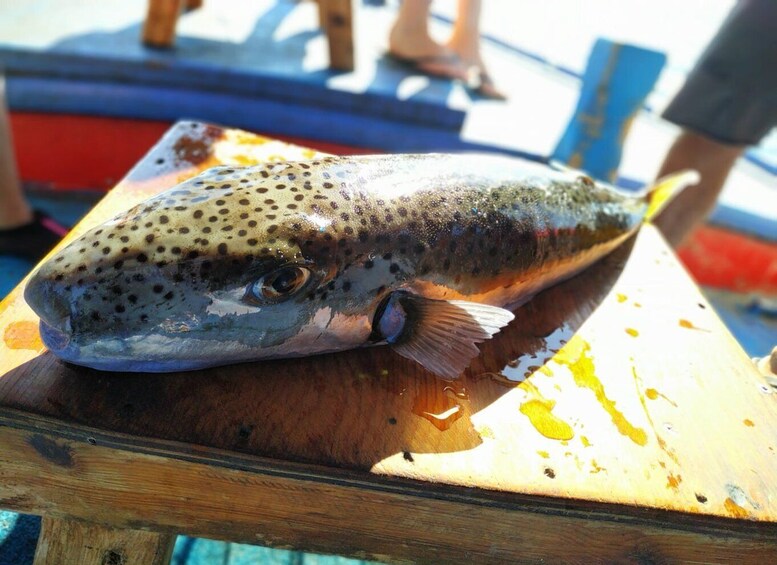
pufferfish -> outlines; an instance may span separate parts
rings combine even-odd
[[[479,352],[476,344],[490,338],[514,318],[512,311],[543,289],[578,273],[629,238],[667,195],[696,180],[693,172],[681,173],[640,194],[630,195],[596,182],[584,174],[499,156],[426,154],[336,157],[244,167],[218,166],[149,199],[84,234],[41,265],[27,285],[24,297],[40,318],[41,336],[48,349],[65,361],[102,370],[154,372],[184,371],[240,362],[320,354],[384,344],[444,379],[455,379]]]

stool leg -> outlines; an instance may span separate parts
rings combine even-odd
[[[121,530],[74,520],[43,516],[42,527],[36,550],[34,562],[37,565],[74,564],[89,565],[119,564],[124,565],[165,565],[169,563],[175,539],[173,535],[137,530]]]
[[[149,0],[147,16],[144,24],[142,40],[145,44],[153,47],[164,48],[169,48],[173,46],[175,38],[175,31],[177,20],[183,6],[184,0]]]
[[[324,29],[328,39],[330,58],[330,66],[335,69],[349,71],[354,70],[354,52],[353,33],[352,0],[318,0],[321,25]]]
[[[185,2],[185,6],[186,10],[193,10],[202,7],[204,0],[186,0]]]

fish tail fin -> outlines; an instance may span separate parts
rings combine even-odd
[[[688,186],[697,184],[700,180],[700,176],[698,172],[694,170],[684,170],[658,179],[655,183],[646,190],[645,198],[648,203],[648,208],[645,214],[644,220],[648,222],[652,221],[668,204],[679,193]]]

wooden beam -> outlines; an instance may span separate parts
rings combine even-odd
[[[768,563],[777,560],[777,541],[773,525],[730,519],[708,519],[688,514],[576,502],[543,497],[512,496],[475,489],[465,492],[429,483],[420,488],[416,481],[383,479],[302,464],[293,464],[169,442],[149,442],[130,437],[119,438],[78,426],[71,427],[37,418],[27,421],[28,429],[7,428],[8,419],[0,419],[0,467],[4,476],[0,488],[0,507],[31,513],[47,512],[130,529],[149,527],[159,531],[373,559],[432,563],[513,562],[676,562],[735,561],[741,563]],[[77,559],[63,559],[59,563],[81,563]],[[178,458],[185,447],[187,460]]]
[[[330,67],[338,70],[349,71],[354,69],[353,15],[352,0],[318,0],[319,7],[320,21],[328,39],[330,59]]]
[[[145,44],[152,47],[163,48],[170,48],[174,45],[175,39],[175,32],[178,17],[184,4],[184,0],[149,0],[147,15],[144,25],[142,39]]]
[[[55,565],[71,563],[82,565],[164,565],[169,563],[174,544],[175,536],[147,531],[116,529],[74,520],[44,516],[35,556],[35,565]]]

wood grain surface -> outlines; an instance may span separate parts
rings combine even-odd
[[[73,520],[61,519],[44,516],[35,556],[35,565],[56,565],[67,564],[90,565],[163,565],[169,563],[174,543],[174,536],[152,532],[120,530],[102,527]]]
[[[479,556],[491,559],[616,559],[648,547],[656,559],[734,555],[777,558],[777,400],[653,227],[647,225],[636,238],[584,273],[545,292],[516,312],[516,321],[481,348],[482,353],[458,382],[443,382],[383,347],[303,359],[253,363],[196,372],[164,375],[112,374],[66,365],[44,350],[36,330],[37,320],[16,289],[0,307],[0,506],[137,528],[143,526],[344,553],[415,560]],[[180,122],[74,231],[69,238],[208,166],[312,157],[314,152],[237,131]],[[569,535],[583,527],[586,544],[563,548],[543,528]],[[272,502],[275,520],[244,506]],[[442,515],[403,516],[416,507]],[[112,511],[93,507],[98,500],[110,500]],[[81,499],[86,479],[97,488]],[[472,552],[456,554],[456,543]]]

